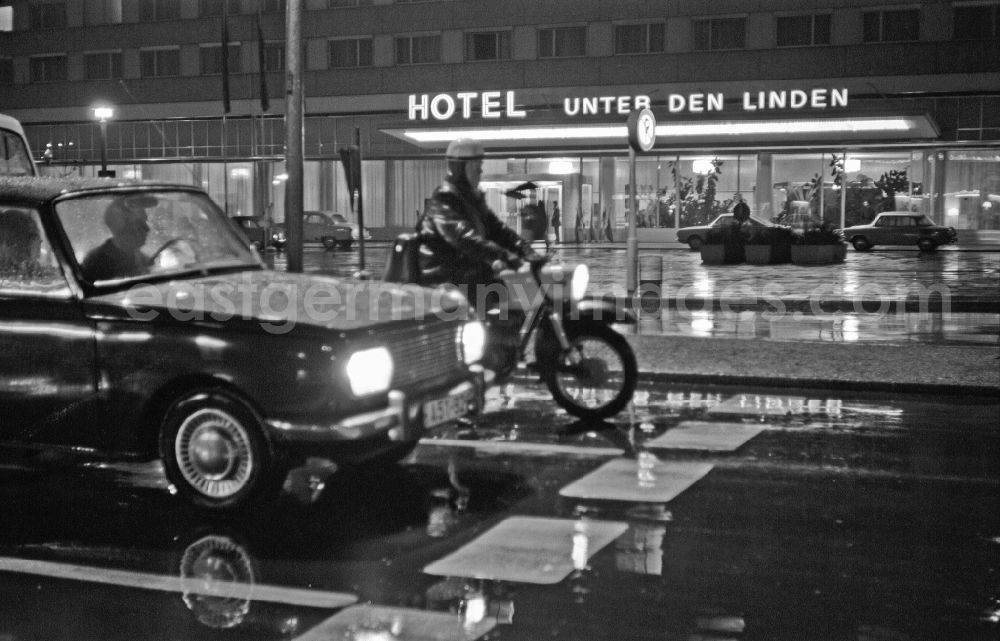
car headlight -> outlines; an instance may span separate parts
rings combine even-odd
[[[383,347],[355,351],[349,358],[346,367],[346,372],[352,393],[357,396],[362,396],[386,391],[389,388],[393,373],[393,363],[392,358],[387,349]]]
[[[582,300],[586,292],[589,282],[589,268],[584,264],[580,264],[575,267],[572,274],[570,285],[570,292],[572,300],[577,301]]]
[[[466,364],[472,364],[481,360],[484,354],[485,340],[485,329],[483,325],[479,320],[467,322],[462,329],[461,336],[461,343],[464,360]]]

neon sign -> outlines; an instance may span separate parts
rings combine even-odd
[[[493,120],[502,118],[525,119],[528,113],[518,103],[514,90],[503,91],[461,92],[454,94],[411,94],[408,99],[408,120],[430,120],[445,121],[459,118],[463,120],[478,118]],[[730,105],[737,104],[742,112],[812,109],[843,108],[848,106],[848,88],[813,88],[806,89],[743,91],[738,100],[730,100]],[[649,109],[653,105],[649,95],[616,96],[567,97],[563,99],[563,113],[569,117],[595,115],[608,115],[625,116],[634,110]],[[664,99],[666,109],[671,113],[697,114],[711,112],[722,112],[726,110],[727,96],[722,92],[684,94],[671,92]]]

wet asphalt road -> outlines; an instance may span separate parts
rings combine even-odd
[[[208,519],[173,500],[157,465],[98,466],[4,458],[0,488],[0,639],[254,639],[586,639],[844,639],[997,639],[1000,627],[1000,400],[902,397],[793,390],[644,385],[629,409],[609,424],[582,425],[556,408],[542,387],[527,383],[494,389],[487,413],[472,424],[440,429],[399,466],[383,470],[332,469],[320,462],[292,474],[281,501],[275,507],[226,519]]]

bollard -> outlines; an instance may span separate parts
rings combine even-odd
[[[663,272],[662,255],[641,255],[639,259],[638,291],[640,296],[640,311],[653,314],[658,313],[661,305]]]

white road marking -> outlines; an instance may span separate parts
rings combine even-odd
[[[492,452],[512,452],[543,455],[552,454],[564,454],[590,456],[621,456],[625,451],[619,448],[594,446],[582,446],[522,441],[446,439],[425,438],[420,440],[421,445],[445,447],[463,447]]]
[[[561,496],[589,500],[607,500],[641,502],[667,502],[671,501],[712,470],[714,465],[708,463],[679,461],[661,462],[648,452],[641,452],[637,460],[621,458],[609,461],[597,469],[560,490]]]
[[[340,608],[357,602],[357,596],[349,593],[332,592],[268,585],[198,579],[72,564],[12,557],[0,557],[0,571],[29,574],[59,579],[82,581],[131,588],[203,595],[224,598],[232,598],[288,604],[298,606],[328,608]]]
[[[510,581],[538,584],[554,584],[560,582],[574,570],[586,568],[588,559],[629,529],[626,523],[610,521],[576,520],[535,517],[512,517],[505,520],[458,550],[424,568],[425,573],[443,576],[457,576],[481,579]]]
[[[647,449],[695,450],[708,451],[735,451],[762,431],[764,426],[739,423],[730,423],[695,421],[684,421],[674,428],[670,429],[663,434],[642,444]]]
[[[478,620],[459,614],[365,604],[353,606],[338,613],[292,641],[318,641],[376,639],[391,639],[395,641],[473,641],[489,633],[496,625],[496,618],[485,616]]]

